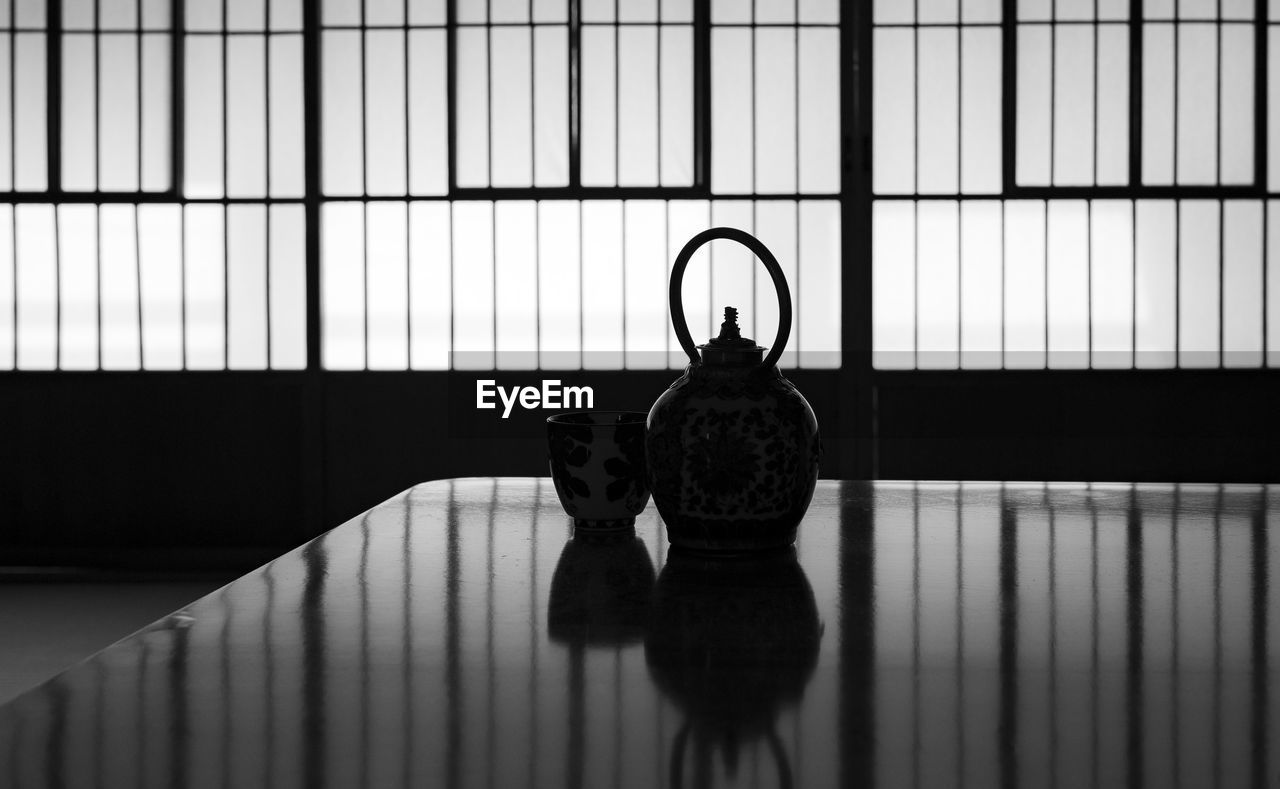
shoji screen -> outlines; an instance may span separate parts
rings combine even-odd
[[[302,9],[299,0],[28,0],[0,5],[0,186],[9,196],[0,207],[0,369],[287,369],[305,367],[305,253],[303,196]]]
[[[297,368],[305,366],[305,286],[303,194],[302,17],[301,0],[227,0],[223,3],[187,0],[185,11],[185,196],[210,200],[207,204],[188,203],[184,215],[188,340],[196,330],[202,359],[212,367],[220,364],[218,341],[221,331],[227,368]]]
[[[329,369],[619,369],[680,367],[686,362],[669,325],[666,294],[670,264],[686,239],[712,225],[734,225],[761,236],[788,270],[797,316],[784,366],[837,367],[840,348],[839,7],[833,0],[755,4],[722,2],[557,0],[434,3],[331,0],[323,5],[322,361]],[[726,304],[740,308],[746,334],[771,343],[778,312],[770,282],[745,251],[719,241],[699,254],[685,280],[686,307],[695,339],[705,341]]]
[[[834,368],[840,359],[840,5],[832,0],[745,3],[697,0],[325,0],[309,7],[301,0],[16,0],[0,4],[0,354],[0,369],[290,369],[306,366],[306,293],[320,291],[321,363],[331,369],[654,368],[684,363],[667,321],[667,271],[683,241],[710,225],[734,225],[760,236],[788,269],[797,320],[783,365]],[[747,332],[768,345],[778,313],[771,286],[745,251],[720,241],[701,252],[685,283],[689,322],[700,341],[711,335],[725,305],[738,306]],[[308,180],[305,140],[318,140],[316,171]],[[308,254],[321,265],[315,282],[307,279]],[[314,72],[306,71],[306,51],[318,54]]]
[[[1254,16],[1257,3],[1180,0],[1018,1],[1015,19],[1002,19],[1003,4],[989,0],[922,0],[918,4],[877,2],[874,17],[874,364],[883,369],[1259,367],[1280,364],[1280,294],[1268,165],[1271,24]]]

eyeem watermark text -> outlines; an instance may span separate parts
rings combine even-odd
[[[541,388],[530,386],[508,388],[497,385],[494,379],[481,379],[476,381],[476,409],[494,409],[498,407],[495,397],[501,401],[503,408],[502,418],[506,420],[517,403],[524,409],[590,409],[594,407],[594,395],[591,387],[561,386],[561,381],[557,379],[541,381]]]

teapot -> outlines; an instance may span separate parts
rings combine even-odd
[[[651,495],[674,547],[710,552],[743,552],[791,546],[815,490],[821,447],[816,417],[805,398],[775,366],[786,344],[792,324],[791,293],[776,258],[757,238],[739,229],[720,227],[698,233],[680,250],[671,273],[669,300],[673,328],[690,362],[683,374],[654,402],[646,422],[645,453]],[[771,276],[778,299],[780,325],[768,354],[751,339],[742,337],[734,308],[727,307],[719,336],[695,347],[686,322],[681,295],[682,277],[691,257],[700,246],[714,239],[728,239],[747,246],[763,263]]]

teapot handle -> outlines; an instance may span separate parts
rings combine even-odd
[[[673,326],[682,347],[694,365],[701,361],[689,331],[682,303],[682,280],[685,269],[692,256],[701,245],[715,239],[729,239],[744,245],[763,263],[771,276],[778,299],[779,319],[777,335],[761,366],[766,369],[776,365],[789,337],[792,321],[792,312],[790,291],[784,275],[775,257],[757,238],[739,229],[726,227],[717,227],[700,232],[687,242],[676,258],[671,272],[669,298]]]

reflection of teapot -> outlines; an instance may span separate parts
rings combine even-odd
[[[714,228],[698,234],[681,250],[672,268],[669,298],[673,328],[691,362],[679,379],[656,400],[648,416],[645,446],[647,471],[652,497],[674,545],[701,550],[734,552],[790,546],[795,540],[797,528],[809,504],[816,485],[820,452],[817,421],[806,399],[775,367],[789,336],[792,321],[790,293],[783,272],[771,252],[753,236],[734,228]],[[684,314],[681,296],[682,273],[697,248],[712,239],[729,239],[745,245],[766,265],[778,295],[779,329],[767,357],[753,340],[741,337],[734,308],[727,308],[719,336],[695,348]]]
[[[643,636],[655,575],[648,549],[632,528],[614,532],[593,533],[583,529],[575,530],[575,535],[562,552],[551,581],[547,619],[550,638],[555,642],[586,646],[610,646],[639,641]]]
[[[780,709],[799,700],[816,664],[822,632],[813,591],[792,548],[732,561],[672,552],[655,588],[651,620],[645,644],[647,662],[654,681],[685,713],[687,721],[675,739],[672,761],[672,785],[682,785],[684,752],[692,738],[696,772],[705,780],[710,777],[712,749],[721,749],[728,773],[735,771],[739,744],[763,737],[778,764],[781,785],[790,786],[790,771],[782,745],[772,727]]]

